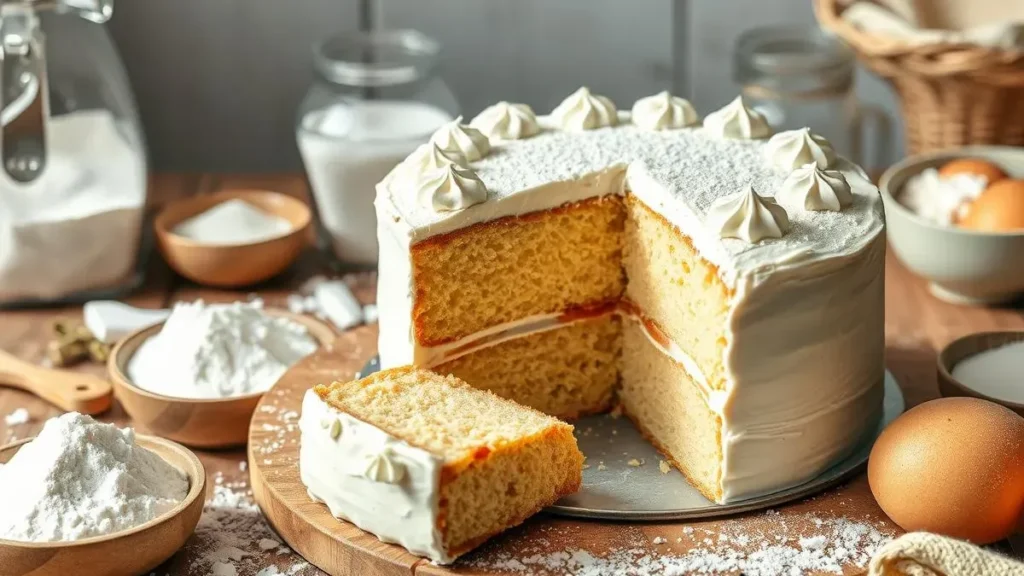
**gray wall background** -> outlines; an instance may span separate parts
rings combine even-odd
[[[453,88],[468,117],[498,99],[522,101],[546,112],[582,83],[608,95],[625,107],[637,98],[668,88],[691,99],[703,114],[729,101],[738,92],[731,75],[731,49],[738,35],[747,28],[771,24],[814,24],[809,0],[376,0],[372,15],[380,27],[414,27],[438,39],[443,46],[441,74]],[[154,170],[215,171],[285,171],[302,169],[293,139],[296,109],[312,79],[311,46],[329,34],[360,28],[358,0],[133,0],[117,2],[110,29],[120,50],[139,103]],[[862,100],[884,106],[894,118],[895,102],[885,84],[860,70],[856,89]],[[897,142],[890,157],[901,155],[902,145]]]

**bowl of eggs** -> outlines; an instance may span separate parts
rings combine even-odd
[[[889,168],[879,182],[885,208],[889,242],[897,257],[912,271],[928,280],[931,293],[946,301],[968,304],[994,304],[1014,299],[1024,292],[1024,148],[993,146],[974,146],[909,157]]]

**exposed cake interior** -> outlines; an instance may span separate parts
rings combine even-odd
[[[396,540],[412,550],[446,562],[579,488],[582,459],[569,424],[472,387],[454,377],[411,368],[399,368],[381,372],[357,381],[315,386],[302,412],[303,441],[299,468],[311,494],[327,503],[331,510],[389,541]],[[399,541],[400,533],[412,525],[417,514],[400,514],[402,499],[422,489],[431,535],[418,534]],[[356,455],[347,452],[338,466],[356,466],[342,474],[321,473],[322,467],[338,460],[326,438],[333,438],[333,444],[364,453]],[[313,420],[325,413],[315,400],[350,419],[341,420],[337,430]],[[395,484],[395,500],[383,501],[375,513],[371,506],[361,518],[352,518],[352,511],[365,509],[367,499],[388,498],[389,483]],[[359,428],[369,426],[391,440],[385,447]],[[343,499],[359,494],[363,502],[331,502],[331,494]],[[399,514],[393,523],[386,522],[388,514]]]

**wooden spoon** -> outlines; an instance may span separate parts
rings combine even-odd
[[[5,385],[24,390],[33,394],[65,411],[87,414],[99,414],[109,409],[112,399],[112,386],[106,379],[85,373],[45,368],[24,361],[0,350],[0,385]]]

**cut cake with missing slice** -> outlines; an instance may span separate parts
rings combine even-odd
[[[314,386],[304,397],[301,419],[300,476],[312,499],[324,502],[335,517],[347,520],[385,541],[400,544],[411,552],[446,564],[506,529],[519,524],[563,496],[576,492],[581,485],[583,456],[578,449],[571,425],[471,386],[452,376],[442,376],[427,370],[403,367],[386,370],[357,381]]]

